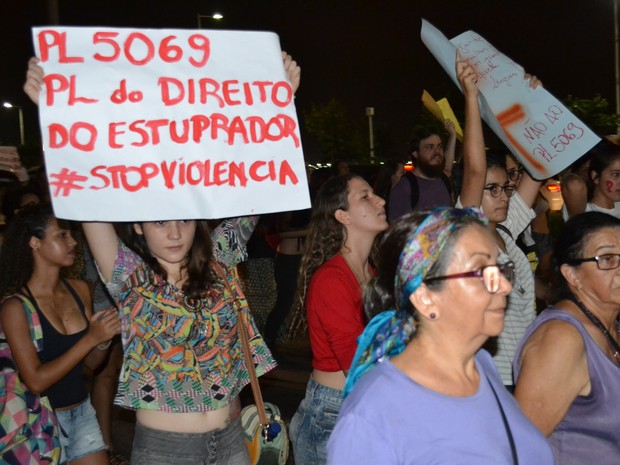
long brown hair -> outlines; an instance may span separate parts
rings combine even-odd
[[[307,327],[305,304],[308,286],[314,272],[323,264],[338,253],[347,240],[347,229],[334,217],[337,210],[348,210],[349,181],[355,178],[362,179],[359,175],[349,174],[330,179],[320,188],[314,201],[311,219],[309,225],[309,232],[305,242],[304,251],[300,266],[296,294],[292,310],[289,336],[294,338],[298,335],[305,334]]]

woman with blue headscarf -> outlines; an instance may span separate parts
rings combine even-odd
[[[380,243],[377,275],[364,290],[365,312],[372,318],[361,337],[345,388],[346,397],[337,423],[328,445],[328,464],[470,464],[474,465],[553,464],[552,452],[546,439],[526,418],[505,388],[490,355],[480,348],[488,338],[502,332],[513,267],[510,262],[498,263],[498,250],[479,210],[440,208],[428,213],[414,213],[393,224]]]

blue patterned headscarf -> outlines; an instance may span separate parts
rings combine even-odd
[[[415,331],[415,322],[413,316],[404,310],[408,307],[409,297],[419,288],[443,250],[456,227],[467,217],[476,218],[486,225],[487,220],[481,210],[476,208],[459,209],[446,207],[439,207],[432,211],[420,224],[409,238],[401,253],[394,282],[395,301],[400,310],[387,310],[380,313],[372,319],[358,339],[358,346],[345,384],[344,397],[349,394],[358,380],[379,361],[385,357],[391,357],[402,352]]]

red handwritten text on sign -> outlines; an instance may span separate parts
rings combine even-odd
[[[246,187],[249,181],[259,183],[267,181],[276,182],[281,185],[290,184],[294,185],[298,184],[299,180],[289,163],[285,161],[277,164],[273,161],[256,161],[251,163],[222,161],[214,162],[210,160],[198,161],[187,163],[177,160],[170,162],[164,161],[158,164],[154,163],[145,163],[138,166],[119,165],[111,166],[98,165],[90,171],[90,177],[78,173],[67,168],[63,168],[59,172],[50,174],[50,187],[54,197],[66,197],[74,190],[81,190],[87,187],[94,190],[107,189],[120,189],[130,192],[135,192],[150,186],[151,180],[161,178],[168,189],[187,185],[208,187],[225,185]],[[89,180],[95,181],[89,184]]]
[[[293,90],[282,65],[282,54],[276,34],[261,32],[47,27],[33,29],[35,48],[45,73],[41,105],[41,125],[54,207],[67,218],[122,221],[152,218],[203,218],[307,208],[307,184],[298,123],[293,102]],[[121,204],[130,210],[116,208]]]
[[[101,31],[93,33],[92,42],[100,51],[95,52],[92,56],[95,60],[103,62],[112,62],[124,58],[131,64],[140,66],[148,64],[156,57],[166,63],[176,63],[182,60],[185,54],[183,47],[178,45],[176,36],[172,35],[166,37],[156,44],[145,34],[138,32],[131,33],[120,44],[118,40],[119,33],[112,31]],[[79,63],[84,62],[84,56],[69,56],[67,49],[67,32],[60,33],[54,30],[44,30],[38,36],[40,59],[44,63],[50,59],[50,51],[55,50],[58,54],[58,62],[63,63]],[[210,40],[202,34],[193,34],[187,39],[187,44],[193,53],[188,53],[187,60],[192,66],[200,68],[207,63],[210,53]],[[137,45],[141,45],[140,52],[136,51]]]
[[[230,119],[225,115],[215,113],[210,115],[195,115],[179,121],[165,119],[112,122],[107,125],[107,143],[109,148],[120,149],[128,145],[139,147],[150,145],[159,145],[163,138],[176,144],[186,144],[190,142],[199,144],[208,139],[213,140],[223,139],[229,146],[240,142],[244,144],[260,144],[267,141],[276,142],[290,138],[296,148],[300,146],[300,140],[297,134],[297,123],[287,115],[277,115],[267,120],[259,116],[237,117]],[[87,122],[77,122],[68,127],[58,123],[52,123],[47,128],[50,148],[61,149],[67,146],[86,152],[93,152],[98,138],[98,128]]]

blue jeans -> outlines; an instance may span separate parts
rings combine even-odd
[[[218,429],[204,433],[181,433],[152,429],[136,423],[135,435],[133,445],[131,460],[131,465],[250,465],[249,455],[243,436],[240,419],[238,419],[224,429]]]
[[[61,428],[60,434],[61,454],[61,463],[69,462],[103,450],[107,450],[107,447],[103,440],[99,425],[97,420],[95,411],[88,397],[85,401],[72,409],[55,412]]]
[[[292,419],[290,426],[290,436],[293,446],[295,465],[324,465],[327,461],[327,442],[334,428],[343,401],[342,396],[342,391],[324,386],[309,378],[305,396]]]

